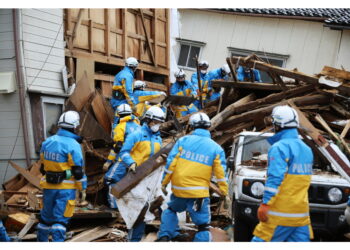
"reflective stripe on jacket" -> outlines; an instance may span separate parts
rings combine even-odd
[[[313,161],[313,155],[312,151],[302,140],[298,138],[298,133],[296,128],[284,129],[267,140],[273,145],[268,152],[268,163],[267,176],[263,198],[263,203],[270,205],[269,216],[269,223],[285,226],[302,226],[310,224],[309,212],[308,191],[311,181]]]
[[[72,166],[78,166],[83,167],[83,157],[81,147],[77,141],[80,137],[73,133],[67,130],[63,129],[59,129],[56,135],[50,137],[43,142],[40,153],[40,157],[44,165],[44,170],[48,172],[62,172],[66,170],[71,170]],[[40,182],[41,187],[48,189],[69,189],[82,188],[87,185],[83,183],[85,177],[85,181],[86,183],[86,176],[84,176],[82,180],[79,181],[75,180],[73,176],[70,179],[66,180],[59,184],[55,184],[47,183],[44,175]]]
[[[142,117],[147,110],[150,106],[144,102],[157,98],[162,95],[162,92],[158,91],[151,91],[135,90],[133,94],[134,95],[134,99],[136,106],[136,112],[134,112],[137,117]]]
[[[228,185],[225,177],[226,163],[226,159],[224,151],[217,143],[210,138],[210,132],[205,129],[196,129],[193,134],[182,137],[176,143],[169,154],[163,178],[162,185],[167,185],[171,180],[172,186],[172,191],[176,197],[189,198],[198,198],[209,197],[209,187],[212,174],[214,174],[217,180],[220,189],[225,196],[228,191]]]
[[[133,70],[126,66],[115,76],[115,77],[112,89],[122,93],[130,106],[132,107],[135,105],[135,101],[133,97],[133,86],[134,74]],[[114,98],[113,95],[112,98]]]
[[[191,97],[192,96],[196,97],[197,95],[196,91],[193,87],[191,83],[185,79],[185,83],[183,84],[176,82],[173,83],[170,90],[170,95],[185,96]],[[178,106],[174,105],[172,105],[172,110],[174,110],[176,117],[179,118],[184,116],[198,111],[196,107],[192,102],[191,104],[187,106],[183,105]]]
[[[119,154],[119,161],[121,161],[128,166],[135,162],[139,166],[144,162],[151,156],[159,151],[161,147],[162,143],[161,137],[159,132],[155,133],[152,132],[145,122],[142,127],[138,130],[127,137],[121,150]]]

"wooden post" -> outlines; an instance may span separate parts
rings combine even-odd
[[[105,53],[107,57],[110,57],[110,27],[109,16],[109,12],[110,10],[108,8],[104,10],[105,16],[104,15],[105,25],[105,37],[104,35],[105,43]]]
[[[89,43],[90,47],[90,52],[92,55],[94,50],[93,47],[93,20],[90,19],[89,22],[89,37],[90,45]]]
[[[123,58],[126,59],[128,55],[127,54],[127,38],[126,21],[126,11],[128,10],[124,9],[122,11],[122,28],[123,32],[122,41],[122,46]]]
[[[139,10],[140,12],[142,24],[146,38],[148,46],[150,50],[151,56],[152,61],[155,67],[157,67],[156,61],[155,58],[153,51],[153,50],[150,38],[146,28],[143,12],[141,8]],[[155,45],[155,40],[154,43]]]

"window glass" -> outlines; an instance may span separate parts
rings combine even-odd
[[[197,54],[197,57],[199,57],[200,47],[192,46],[191,47],[190,55],[189,57],[187,66],[192,68],[196,68],[196,62],[195,58]]]
[[[181,44],[180,53],[178,61],[178,65],[184,66],[188,66],[185,64],[187,64],[187,60],[190,48],[190,46],[189,45]]]
[[[44,102],[44,110],[45,128],[45,134],[46,138],[50,136],[51,136],[50,131],[53,125],[56,125],[61,114],[63,110],[63,105],[61,104],[48,103]]]

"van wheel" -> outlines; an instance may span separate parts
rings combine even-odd
[[[237,242],[250,242],[253,236],[252,234],[252,230],[251,226],[246,223],[243,219],[239,217],[239,212],[235,205],[232,206],[234,210],[233,212],[234,216],[234,241]]]

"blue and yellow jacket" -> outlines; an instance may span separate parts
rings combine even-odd
[[[222,76],[221,72],[222,72],[221,68],[216,69],[212,70],[209,73],[208,72],[209,76],[210,81],[215,80],[221,79],[228,80],[228,75]],[[211,82],[210,85],[212,88]]]
[[[159,132],[155,133],[152,132],[145,122],[140,129],[133,133],[128,136],[127,137],[123,146],[119,154],[119,161],[123,162],[126,166],[130,166],[134,162],[139,166],[149,158],[160,150],[162,143],[161,137]]]
[[[246,78],[250,79],[250,75],[245,72],[243,67],[241,66],[239,66],[237,70],[237,80],[240,81],[244,81],[245,77]],[[262,82],[260,74],[260,71],[255,69],[253,69],[254,79],[255,82]]]
[[[120,121],[116,127],[114,128],[113,135],[114,133],[113,141],[116,143],[121,142],[125,143],[124,142],[127,137],[127,136],[140,129],[140,123],[138,119],[138,118],[133,115],[129,115],[124,117],[120,119]],[[108,157],[108,161],[112,161],[114,162],[116,158],[116,154],[112,148]]]
[[[135,90],[133,93],[133,95],[136,107],[136,111],[134,112],[137,117],[141,117],[147,110],[150,106],[144,102],[157,98],[162,95],[162,92],[158,91],[151,91]]]
[[[209,86],[210,82],[209,73],[204,74],[200,73],[200,78],[202,90],[202,97],[203,101],[206,100],[207,96],[207,95],[211,89],[211,86]],[[191,78],[192,88],[197,91],[198,89],[198,83],[197,72],[196,72],[192,74]]]
[[[134,73],[132,69],[126,66],[115,76],[115,77],[112,89],[122,93],[125,97],[129,105],[132,107],[135,105],[135,101],[133,95],[133,89]]]
[[[185,136],[179,139],[174,146],[169,154],[162,182],[162,185],[167,185],[171,180],[172,186],[172,191],[175,196],[185,198],[200,198],[209,197],[209,188],[212,175],[213,173],[216,177],[220,189],[225,196],[228,192],[228,185],[225,177],[226,163],[226,159],[224,151],[216,142],[211,139],[210,132],[205,129],[195,129],[192,135]]]
[[[185,80],[185,83],[183,84],[176,82],[173,83],[170,89],[170,95],[185,96],[192,97],[190,96],[196,97],[197,93],[195,89],[192,85],[188,80]],[[178,106],[173,104],[172,108],[174,111],[177,118],[179,118],[189,113],[193,113],[198,111],[198,110],[192,102],[191,104],[187,106],[183,105]]]
[[[73,133],[67,130],[60,128],[56,135],[50,137],[44,141],[41,148],[40,155],[41,160],[44,165],[44,170],[47,172],[62,172],[66,170],[71,170],[71,166],[78,166],[83,167],[83,156],[80,144],[76,141],[80,139],[80,137]],[[75,180],[73,176],[70,179],[66,180],[59,184],[46,183],[46,176],[43,176],[40,182],[41,187],[45,189],[80,189],[78,190],[86,189],[87,183],[87,179],[84,173],[84,177],[80,180]]]
[[[269,143],[273,144],[268,153],[268,161],[267,176],[263,198],[263,203],[269,205],[270,209],[268,215],[268,223],[284,226],[303,226],[310,225],[308,195],[308,191],[311,181],[313,161],[313,154],[311,149],[298,137],[298,133],[296,128],[283,130],[268,139]]]

